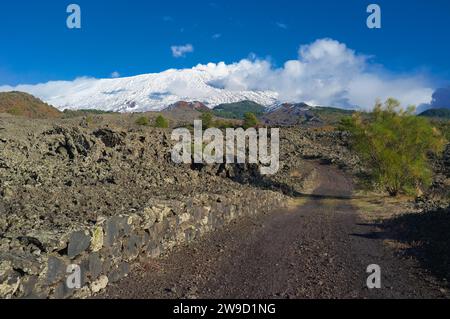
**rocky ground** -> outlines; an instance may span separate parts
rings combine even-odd
[[[224,199],[240,202],[255,195],[255,190],[269,190],[286,195],[286,201],[290,198],[299,198],[317,191],[324,165],[337,167],[351,179],[365,171],[358,158],[347,149],[349,136],[344,133],[320,129],[286,128],[281,129],[280,171],[272,177],[261,176],[255,165],[176,165],[171,161],[170,154],[173,143],[170,139],[171,131],[135,125],[136,115],[111,115],[107,114],[67,119],[43,120],[31,120],[0,114],[0,262],[12,253],[20,256],[18,264],[8,264],[11,270],[21,275],[31,271],[24,264],[28,257],[52,254],[63,255],[67,254],[69,239],[79,229],[89,229],[111,217],[136,213],[162,202],[185,202],[191,199],[201,206],[208,206]],[[448,184],[448,148],[446,157],[436,160],[437,176],[433,192],[423,198],[419,204],[430,209],[446,205],[442,200],[442,191]],[[0,264],[0,281],[6,276]],[[333,211],[327,208],[323,218]],[[314,206],[302,209],[312,210]]]
[[[91,223],[99,218],[141,209],[151,198],[173,198],[203,193],[222,194],[232,191],[244,191],[248,187],[282,189],[287,193],[302,192],[312,171],[302,158],[316,158],[345,167],[354,167],[358,159],[351,155],[345,147],[345,136],[337,135],[341,133],[317,133],[287,129],[282,131],[281,169],[277,175],[269,179],[258,176],[257,168],[245,167],[194,167],[172,164],[170,153],[173,144],[170,138],[170,131],[150,128],[134,127],[125,120],[123,125],[101,121],[99,125],[87,123],[82,119],[50,121],[21,119],[6,116],[0,118],[0,176],[1,196],[0,207],[2,214],[0,221],[0,234],[11,237],[36,235],[39,229],[59,229],[85,223]]]

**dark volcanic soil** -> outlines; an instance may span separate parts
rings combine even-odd
[[[320,184],[313,196],[301,199],[295,208],[239,220],[222,230],[211,234],[200,241],[187,247],[180,247],[164,258],[152,260],[147,259],[136,265],[130,277],[108,288],[101,298],[437,298],[448,297],[447,293],[431,280],[429,275],[420,269],[414,260],[401,258],[394,255],[394,251],[384,245],[375,225],[363,223],[348,198],[352,191],[352,185],[345,177],[332,167],[322,166],[318,168]],[[366,289],[366,267],[371,264],[379,264],[382,271],[382,288],[373,290]]]

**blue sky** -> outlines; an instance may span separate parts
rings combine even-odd
[[[341,1],[327,0],[304,1],[282,0],[272,1],[250,0],[145,1],[139,0],[91,0],[55,1],[49,0],[31,1],[18,0],[14,1],[2,1],[0,13],[0,84],[38,83],[53,80],[70,80],[80,76],[109,77],[113,71],[123,76],[162,71],[166,69],[191,67],[199,63],[224,61],[228,63],[239,61],[253,53],[260,57],[270,59],[275,66],[281,66],[287,60],[296,58],[299,46],[321,38],[331,38],[345,44],[356,52],[373,56],[372,61],[395,73],[420,72],[429,76],[439,85],[449,84],[450,76],[450,1],[444,0],[387,1],[373,0],[382,8],[382,30],[371,30],[366,27],[366,6],[372,2],[356,0]],[[66,6],[71,3],[80,4],[82,11],[82,30],[69,30],[66,26]],[[174,58],[170,46],[192,44],[194,51],[184,57]]]

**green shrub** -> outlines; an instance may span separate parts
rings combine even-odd
[[[10,115],[18,116],[22,115],[23,112],[18,108],[16,107],[14,107],[10,109],[7,113],[12,114]]]
[[[156,118],[155,123],[155,127],[160,128],[167,128],[169,127],[169,123],[167,119],[164,116],[160,115]]]
[[[234,126],[234,124],[232,122],[224,120],[216,120],[214,126],[215,124],[215,127],[220,129],[233,128]]]
[[[244,114],[244,120],[243,127],[246,129],[257,126],[258,124],[258,120],[255,114],[251,113],[252,112],[248,112]]]
[[[149,119],[147,117],[143,116],[142,116],[138,118],[135,123],[138,125],[144,126],[148,126],[149,124]]]
[[[400,109],[400,104],[397,100],[390,98],[383,104],[377,102],[373,111],[369,116],[363,117],[361,113],[356,113],[351,117],[344,119],[341,123],[341,128],[349,131],[352,135],[352,146],[371,171],[372,179],[385,189],[391,196],[395,196],[400,192],[411,194],[414,193],[418,194],[431,184],[432,173],[429,165],[427,156],[429,152],[438,153],[442,151],[446,142],[439,131],[425,118],[414,116],[415,108],[410,106],[406,111]]]
[[[213,116],[211,112],[203,112],[201,115],[200,119],[201,119],[203,127],[203,129],[207,129],[212,127],[213,125]]]
[[[244,119],[244,113],[251,112],[257,116],[261,116],[265,113],[266,109],[265,107],[257,103],[250,101],[240,101],[242,102],[223,104],[216,106],[213,110],[214,115],[224,118],[235,119]]]
[[[87,124],[92,124],[94,121],[94,117],[91,115],[87,115],[89,116],[86,116],[85,120]]]
[[[446,139],[448,141],[450,141],[450,120],[445,121],[439,120],[431,119],[431,123],[436,126]]]

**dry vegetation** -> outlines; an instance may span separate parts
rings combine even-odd
[[[6,113],[17,116],[21,116],[29,118],[59,118],[63,115],[60,111],[55,108],[28,94],[20,92],[6,92],[4,93],[0,93],[0,113]]]

